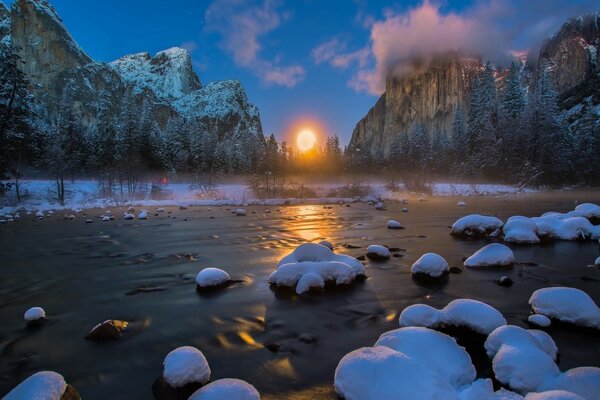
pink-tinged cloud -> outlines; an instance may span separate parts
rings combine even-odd
[[[593,1],[585,0],[576,1],[568,0],[522,1],[516,0],[476,0],[472,7],[460,13],[444,13],[438,4],[426,1],[404,12],[386,11],[383,19],[374,22],[370,19],[364,23],[371,28],[367,49],[345,52],[345,44],[336,39],[326,42],[313,50],[313,59],[317,64],[326,62],[337,68],[346,68],[350,65],[358,66],[349,84],[353,89],[379,95],[385,90],[385,81],[390,77],[402,77],[427,67],[434,57],[452,52],[458,52],[502,64],[514,58],[514,49],[530,48],[535,53],[541,42],[555,32],[568,17],[597,9]]]
[[[269,60],[261,56],[262,40],[271,32],[280,26],[283,21],[288,18],[287,14],[279,11],[280,2],[276,0],[257,0],[253,1],[239,0],[215,0],[207,9],[205,13],[206,30],[216,32],[220,35],[220,45],[227,53],[231,55],[236,65],[252,70],[264,83],[290,87],[294,86],[303,80],[305,73],[304,67],[298,65],[285,66],[280,64],[279,60]]]

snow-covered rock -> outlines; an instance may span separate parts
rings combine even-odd
[[[234,213],[235,213],[236,216],[245,216],[247,214],[245,209],[239,208],[237,209],[236,209]]]
[[[447,262],[444,258],[439,255],[435,253],[426,253],[419,258],[411,267],[411,272],[414,274],[424,274],[433,277],[439,277],[445,273],[449,271],[449,266]]]
[[[532,219],[522,216],[514,216],[509,218],[503,228],[504,236],[504,240],[507,242],[525,244],[535,244],[541,242],[537,234],[537,226]]]
[[[597,258],[596,259],[594,263],[595,266],[600,266],[600,256]]]
[[[600,329],[600,309],[588,294],[581,290],[575,288],[565,287],[549,287],[536,290],[529,299],[529,303],[534,311],[539,314],[562,321],[586,327]]]
[[[45,216],[45,215],[42,211],[38,211],[35,213],[35,217],[39,219],[43,219]]]
[[[390,258],[390,252],[388,248],[384,246],[378,245],[369,245],[367,249],[367,257],[373,260],[386,260]]]
[[[541,217],[536,217],[532,218],[537,227],[538,236],[552,239],[563,240],[568,240],[591,239],[596,240],[600,238],[600,226],[595,226],[587,219],[583,217],[574,217],[562,218],[552,214],[545,214]]]
[[[593,400],[600,399],[600,368],[594,367],[578,367],[566,371],[560,374],[557,378],[544,382],[542,386],[538,389],[541,391],[560,390],[571,392],[587,400]]]
[[[311,243],[306,243],[299,246],[291,253],[280,260],[275,271],[272,272],[269,278],[269,282],[278,286],[295,287],[298,293],[302,293],[313,287],[322,287],[321,282],[333,281],[337,284],[347,284],[352,282],[359,276],[364,276],[365,272],[364,266],[356,259],[347,255],[337,254],[327,247],[319,244]],[[322,278],[317,280],[316,276]]]
[[[543,315],[537,314],[533,314],[528,317],[528,322],[535,325],[542,327],[549,327],[551,324],[551,320],[547,317]]]
[[[591,203],[583,203],[576,206],[575,209],[576,212],[580,213],[580,215],[584,217],[589,219],[594,218],[600,218],[600,205],[595,204]]]
[[[60,400],[67,388],[67,385],[62,375],[51,371],[42,371],[34,374],[22,382],[4,397],[3,400]]]
[[[150,213],[146,210],[141,210],[138,214],[137,218],[141,220],[144,220],[148,218],[149,214]]]
[[[231,277],[228,273],[221,269],[211,267],[202,269],[197,275],[195,279],[198,287],[202,288],[206,288],[220,286],[226,284],[231,281]]]
[[[166,209],[162,207],[158,207],[156,210],[157,213],[163,213],[167,210]]]
[[[377,204],[376,202],[375,209],[378,210],[384,210],[385,208],[385,207],[384,203],[380,202],[378,202]]]
[[[46,317],[45,311],[43,308],[39,307],[32,307],[27,310],[24,314],[24,320],[28,322],[35,321],[42,319]]]
[[[387,228],[390,229],[402,229],[403,227],[400,222],[393,220],[389,220],[387,223]]]
[[[471,214],[457,220],[452,226],[452,234],[456,235],[475,236],[482,236],[492,234],[503,226],[503,222],[499,219],[495,217],[476,214]]]
[[[332,243],[326,240],[322,240],[324,241],[320,241],[319,244],[328,248],[333,251],[334,249],[334,247]]]
[[[500,326],[506,325],[506,321],[500,312],[486,303],[471,299],[458,299],[451,302],[441,310],[436,309],[428,305],[422,304],[414,304],[404,309],[401,313],[399,319],[399,323],[401,327],[408,327],[412,326],[421,327],[436,328],[442,325],[463,326],[480,333],[486,335]]]
[[[103,222],[107,222],[110,221],[110,217],[105,215],[101,217],[101,219]]]
[[[163,364],[163,378],[171,387],[176,388],[184,386],[190,383],[196,383],[205,384],[210,379],[211,371],[207,361],[202,352],[194,347],[188,346],[184,346],[172,350],[165,358]]]
[[[131,213],[127,212],[123,214],[123,219],[126,220],[131,220],[135,219],[135,215]]]
[[[465,207],[466,205],[467,204],[463,201],[459,201],[457,204],[458,207]]]
[[[464,261],[464,267],[486,267],[507,266],[513,264],[514,260],[514,255],[511,249],[502,244],[496,243],[492,243],[485,246],[476,252]]]
[[[214,381],[199,389],[190,396],[188,400],[260,400],[260,394],[253,386],[243,380],[227,378]]]

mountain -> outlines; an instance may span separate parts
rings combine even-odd
[[[16,0],[9,11],[0,1],[0,38],[4,46],[16,52],[24,62],[20,67],[27,77],[34,98],[32,107],[41,125],[51,126],[57,119],[66,101],[86,130],[105,124],[115,124],[125,106],[152,111],[146,113],[160,129],[164,130],[169,126],[185,123],[195,135],[215,134],[222,140],[254,139],[262,143],[262,128],[258,109],[248,101],[243,85],[236,80],[211,83],[204,87],[193,69],[190,53],[183,48],[172,48],[159,52],[153,56],[147,53],[127,55],[110,63],[97,62],[87,55],[71,36],[53,7],[47,0]]]
[[[386,83],[386,89],[377,102],[355,126],[350,143],[349,149],[367,151],[371,156],[388,158],[392,142],[402,135],[406,135],[416,123],[425,123],[432,133],[440,129],[450,133],[456,105],[468,106],[473,79],[484,67],[480,61],[453,54],[445,57],[439,57],[426,69],[401,78],[389,77]],[[550,73],[555,87],[559,94],[559,105],[570,124],[575,124],[588,107],[600,107],[600,83],[597,57],[600,41],[599,29],[600,23],[600,14],[596,13],[569,20],[553,37],[545,42],[541,48],[538,59],[538,66],[545,65]],[[528,65],[523,73],[529,81],[540,71]],[[495,75],[497,87],[500,87],[508,71],[498,70]]]

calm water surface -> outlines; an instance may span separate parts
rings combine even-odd
[[[84,224],[83,218],[64,220],[60,215],[37,222],[28,219],[0,226],[0,396],[32,373],[42,369],[59,371],[87,400],[112,399],[150,399],[153,380],[161,374],[163,357],[177,346],[194,345],[204,352],[212,370],[212,380],[228,377],[244,379],[255,385],[265,399],[334,399],[333,374],[338,361],[351,350],[373,344],[381,333],[398,327],[397,316],[406,306],[421,302],[440,308],[455,298],[475,298],[497,307],[511,324],[527,327],[528,298],[535,289],[558,284],[581,288],[600,304],[600,270],[589,266],[600,253],[597,242],[563,242],[534,246],[511,246],[519,263],[508,270],[468,271],[450,275],[444,284],[425,286],[411,278],[410,265],[425,252],[438,252],[453,266],[462,266],[461,260],[484,245],[485,241],[463,241],[449,236],[449,226],[458,218],[468,213],[493,213],[504,220],[512,215],[536,216],[546,211],[571,211],[575,200],[600,203],[600,192],[565,192],[514,196],[467,198],[467,208],[457,208],[455,198],[408,202],[409,213],[401,213],[402,203],[387,203],[387,211],[375,211],[372,206],[357,203],[349,207],[336,205],[329,209],[318,206],[247,207],[247,217],[236,217],[225,207],[194,207],[183,211],[175,207],[147,221],[115,221]],[[273,292],[265,281],[279,259],[300,243],[326,239],[334,243],[338,252],[360,257],[370,243],[402,248],[401,256],[384,263],[367,263],[368,280],[342,290],[299,297]],[[560,366],[562,370],[583,365],[600,366],[600,335],[557,325],[549,330],[561,351]],[[106,318],[136,321],[141,330],[112,343],[93,343],[82,339],[89,329]],[[195,291],[194,276],[202,267],[221,267],[241,282],[211,296],[199,296]],[[50,321],[40,330],[25,329],[21,315],[29,306],[44,306]],[[509,275],[516,283],[509,289],[493,283],[501,275]],[[386,221],[392,218],[403,222],[407,230],[387,230]],[[130,294],[139,287],[160,287],[160,291]],[[273,353],[265,348],[264,343],[279,343],[279,352]],[[306,344],[298,338],[307,335],[317,342]],[[120,216],[124,209],[112,209],[114,216]],[[89,214],[95,218],[102,212],[92,209]],[[345,248],[345,242],[361,248]]]

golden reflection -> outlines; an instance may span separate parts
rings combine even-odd
[[[385,317],[386,321],[390,322],[396,319],[397,315],[396,311],[388,310]]]
[[[294,379],[297,378],[297,373],[294,368],[291,362],[289,357],[282,358],[271,360],[264,363],[261,368],[261,374],[267,374],[266,376],[286,378]]]
[[[222,347],[228,349],[228,348],[232,348],[233,346],[229,340],[228,340],[224,334],[218,334],[216,337],[216,339]]]

